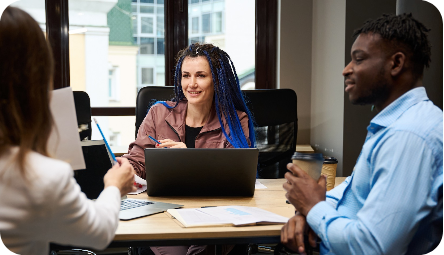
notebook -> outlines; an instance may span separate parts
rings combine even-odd
[[[102,191],[104,187],[103,178],[112,165],[112,158],[105,145],[104,140],[100,140],[96,141],[81,141],[83,155],[85,160],[86,169],[74,171],[74,177],[82,190],[89,199],[96,199]],[[119,220],[128,220],[142,217],[166,211],[168,209],[172,209],[182,207],[182,205],[158,202],[149,201],[142,199],[130,199],[125,197],[122,198],[119,216]]]
[[[149,196],[245,196],[250,197],[254,195],[256,174],[258,161],[258,148],[252,148],[208,149],[203,148],[183,149],[167,148],[169,149],[149,148],[145,148],[145,165],[147,185],[147,192]]]

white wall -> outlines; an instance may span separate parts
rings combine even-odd
[[[298,97],[298,117],[299,121],[298,144],[309,144],[317,150],[325,155],[337,157],[339,163],[336,176],[342,176],[343,130],[343,110],[344,92],[343,79],[341,74],[344,66],[345,42],[345,6],[346,0],[327,1],[323,0],[280,0],[280,6],[279,57],[278,84],[279,88],[289,88],[294,89]]]
[[[337,176],[342,176],[343,131],[344,109],[344,80],[342,75],[342,71],[345,65],[345,22],[346,0],[325,1],[323,0],[313,0],[312,66],[311,99],[311,127],[310,140],[311,144],[317,151],[321,152],[325,155],[333,156],[337,158],[339,162],[337,172]]]
[[[311,78],[312,58],[311,54],[312,50],[312,0],[281,0],[280,3],[280,36],[279,41],[280,55],[278,59],[279,63],[278,78],[278,88],[291,88],[296,92],[298,103],[298,131],[297,144],[310,144],[311,86]]]

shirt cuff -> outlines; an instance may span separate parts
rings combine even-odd
[[[325,219],[325,216],[329,214],[334,214],[336,213],[336,209],[332,207],[332,205],[325,201],[320,201],[322,202],[317,203],[309,212],[306,217],[307,221],[311,228],[322,240],[326,240],[324,236],[323,235],[327,233],[323,233],[322,228],[322,223]]]
[[[105,196],[108,197],[114,197],[119,199],[120,202],[121,196],[120,189],[115,186],[108,186],[102,191],[99,197]]]

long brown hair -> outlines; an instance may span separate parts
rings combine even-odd
[[[49,105],[49,92],[52,88],[53,60],[51,50],[39,25],[29,14],[17,8],[7,7],[1,17],[0,22],[0,158],[12,147],[18,147],[19,151],[15,160],[22,175],[26,178],[26,156],[31,150],[49,157],[47,143],[53,125],[53,120]]]

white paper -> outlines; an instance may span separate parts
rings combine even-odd
[[[57,159],[62,160],[70,164],[73,170],[86,169],[80,141],[79,134],[72,89],[68,87],[66,88],[58,89],[51,92],[50,108],[53,116],[55,126],[53,128],[48,143],[48,149],[50,154]]]
[[[261,183],[256,179],[255,185],[255,189],[266,189],[267,187]]]
[[[183,209],[178,210],[172,209],[167,210],[170,214],[174,216],[173,211],[179,214],[186,226],[199,226],[223,224],[231,223],[237,226],[259,223],[270,224],[281,223],[285,223],[289,220],[287,218],[276,214],[256,207],[236,206],[220,206],[216,207]]]
[[[288,222],[288,218],[278,215],[256,207],[236,206],[217,206],[219,207],[204,208],[196,209],[199,211],[204,212],[208,214],[216,217],[223,221],[227,221],[232,223],[235,225],[241,225],[255,223],[263,222],[284,223]]]
[[[136,175],[134,175],[136,184],[137,186],[137,190],[134,192],[127,193],[131,195],[136,195],[145,191],[146,191],[147,187],[147,185],[146,180],[143,179]]]

